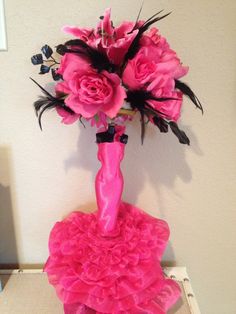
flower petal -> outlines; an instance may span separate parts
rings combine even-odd
[[[60,66],[57,72],[62,75],[64,80],[66,81],[70,80],[71,76],[75,73],[80,73],[81,75],[90,71],[92,71],[92,70],[88,61],[81,57],[77,55],[71,53],[67,53],[62,57]]]
[[[70,108],[76,113],[81,115],[85,118],[90,118],[94,116],[100,109],[100,106],[96,105],[91,103],[91,104],[81,102],[80,98],[78,95],[70,94],[65,100],[65,102],[69,108]]]
[[[80,115],[76,114],[72,114],[67,112],[67,111],[62,108],[58,107],[56,107],[57,113],[62,117],[62,121],[61,122],[65,124],[71,124],[77,121],[80,117]]]

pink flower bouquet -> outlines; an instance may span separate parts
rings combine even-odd
[[[149,121],[158,127],[161,132],[168,132],[169,126],[182,144],[189,144],[189,140],[185,133],[178,128],[177,122],[180,116],[183,99],[183,94],[188,96],[192,100],[196,107],[203,110],[199,100],[188,86],[179,79],[188,73],[188,67],[183,66],[175,51],[171,49],[166,39],[162,36],[157,28],[150,26],[168,15],[160,16],[161,11],[145,21],[141,21],[138,17],[136,22],[124,21],[116,28],[110,18],[110,9],[107,9],[95,28],[81,28],[69,26],[63,26],[64,32],[77,37],[57,46],[56,51],[62,57],[58,62],[53,56],[53,50],[47,45],[42,47],[42,54],[34,55],[31,59],[34,64],[41,64],[40,74],[45,74],[51,70],[54,80],[59,81],[55,86],[55,96],[51,95],[40,86],[45,95],[35,102],[35,108],[39,118],[40,128],[42,114],[45,110],[55,108],[65,124],[70,124],[83,119],[89,120],[92,125],[107,127],[108,123],[112,122],[120,124],[127,120],[131,120],[136,112],[140,112],[142,129],[142,141],[144,136],[145,123]],[[46,60],[42,59],[44,54]]]

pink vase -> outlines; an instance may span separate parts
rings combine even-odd
[[[117,218],[121,202],[121,197],[122,195],[124,182],[122,173],[120,169],[120,162],[122,161],[124,154],[125,144],[118,142],[113,142],[109,143],[98,143],[98,158],[101,163],[101,167],[97,174],[95,181],[95,185],[96,195],[98,210],[98,222],[99,228],[101,232],[104,236],[112,236],[112,233],[116,234],[115,233]]]
[[[49,281],[55,288],[58,296],[63,303],[65,314],[138,314],[142,313],[159,314],[165,314],[180,296],[180,289],[175,281],[165,278],[160,263],[164,251],[169,237],[169,228],[165,221],[152,217],[133,205],[122,202],[123,178],[120,168],[120,164],[124,155],[125,144],[120,142],[120,136],[117,141],[98,143],[98,158],[101,163],[101,167],[96,177],[95,184],[98,212],[87,214],[78,211],[72,213],[62,221],[55,224],[51,232],[49,240],[49,248],[50,254],[44,269],[48,275]]]

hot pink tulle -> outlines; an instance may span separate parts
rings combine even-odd
[[[58,296],[64,304],[65,313],[69,314],[90,313],[134,314],[149,313],[164,314],[180,296],[180,290],[177,283],[164,277],[160,264],[160,260],[164,251],[169,235],[169,229],[167,223],[162,220],[152,217],[132,205],[121,203],[116,229],[107,237],[102,236],[99,231],[96,213],[86,214],[79,212],[73,212],[64,221],[56,223],[50,234],[49,244],[50,256],[44,268],[48,275],[50,283],[55,286]]]

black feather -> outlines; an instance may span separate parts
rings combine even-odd
[[[79,39],[73,39],[75,40],[71,40],[67,41],[64,45],[59,45],[57,48],[57,52],[61,54],[69,53],[73,53],[78,54],[86,58],[91,62],[91,66],[98,70],[99,73],[103,70],[107,70],[109,72],[115,72],[117,68],[113,63],[112,64],[106,54],[103,53],[94,48],[90,47],[88,44],[83,41]]]
[[[170,100],[176,100],[176,98],[166,97],[156,97],[151,94],[152,93],[144,90],[128,90],[127,93],[126,101],[129,102],[133,110],[134,109],[148,111],[155,115],[159,115],[166,116],[160,111],[155,109],[150,105],[149,105],[147,101],[150,100],[154,100],[160,102],[162,102]]]
[[[128,50],[124,58],[124,65],[126,64],[128,60],[133,58],[136,54],[138,51],[140,47],[140,45],[139,43],[142,36],[145,31],[147,31],[150,26],[156,22],[159,21],[164,18],[171,14],[171,12],[168,13],[162,16],[157,16],[164,10],[161,10],[148,19],[145,23],[138,28],[138,32]],[[134,29],[136,29],[135,27]]]
[[[65,45],[61,44],[60,44],[56,46],[56,52],[59,54],[63,56],[67,51],[67,49]]]
[[[161,132],[167,132],[168,130],[168,124],[166,127],[167,122],[163,119],[160,117],[164,117],[168,119],[168,118],[165,114],[160,111],[155,109],[150,105],[149,105],[147,101],[150,100],[155,100],[161,102],[174,99],[176,98],[164,97],[159,98],[154,96],[150,92],[143,90],[128,90],[126,100],[130,105],[132,109],[137,110],[140,112],[141,118],[140,120],[141,124],[141,140],[142,144],[143,144],[145,133],[145,123],[144,119],[145,115],[149,118],[150,114],[151,115],[157,118],[156,119],[156,123],[154,122],[159,128]]]
[[[56,106],[56,102],[48,100],[49,99],[45,99],[44,102],[44,104],[41,104],[41,110],[40,110],[38,115],[36,116],[38,116],[38,120],[41,131],[42,129],[42,125],[41,121],[42,117],[43,114],[46,110],[55,108]]]
[[[171,12],[168,13],[164,15],[159,17],[157,15],[162,12],[164,11],[162,9],[161,11],[154,15],[153,16],[153,17],[147,20],[141,27],[141,29],[142,33],[148,30],[149,27],[153,24],[163,19],[171,14]],[[156,15],[157,17],[155,17]]]
[[[140,111],[141,119],[141,144],[143,145],[145,133],[145,127],[144,114],[144,110],[141,109]]]
[[[172,131],[177,137],[179,141],[181,144],[185,144],[190,145],[190,141],[188,137],[187,136],[184,131],[180,130],[178,126],[175,122],[171,121],[170,120],[169,125]]]
[[[158,127],[161,133],[167,133],[168,131],[168,122],[161,117],[159,116],[154,116],[153,119],[154,124]]]
[[[42,126],[41,121],[43,113],[47,110],[52,109],[59,107],[68,112],[69,114],[73,115],[76,113],[66,105],[64,101],[64,98],[60,97],[55,97],[52,95],[47,91],[38,83],[34,80],[35,79],[30,78],[42,91],[44,95],[45,96],[40,96],[39,99],[35,101],[33,105],[34,105],[35,111],[38,118],[39,125],[41,130],[42,130]]]
[[[163,9],[159,11],[152,15],[151,17],[146,20],[144,24],[148,22],[164,11]]]
[[[169,100],[177,100],[177,98],[167,97],[157,97],[153,96],[151,92],[144,90],[140,89],[138,90],[128,90],[126,100],[131,103],[143,104],[145,101],[149,100],[153,100],[161,102]]]
[[[135,29],[141,14],[143,7],[143,1],[140,8],[136,19],[134,28],[131,32]]]
[[[38,83],[32,78],[30,76],[30,78],[43,92],[46,96],[51,97],[51,99],[54,99],[54,97],[47,91]]]
[[[80,39],[73,39],[71,40],[70,40],[64,43],[66,44],[63,45],[68,46],[76,46],[80,48],[86,48],[84,49],[91,48],[88,44],[87,46],[87,43]]]
[[[201,110],[201,111],[203,115],[203,108],[199,99],[198,98],[187,84],[182,82],[178,80],[175,80],[175,88],[180,90],[183,94],[190,98],[190,100],[194,103],[197,108]]]
[[[44,96],[39,96],[38,101],[37,99],[34,103],[34,107],[36,115],[38,116],[38,114],[40,111],[40,109],[47,105],[51,100],[47,99],[49,98]]]

